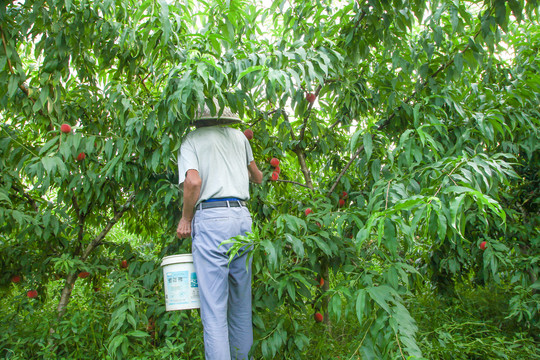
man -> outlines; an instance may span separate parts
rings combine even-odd
[[[204,331],[205,356],[207,360],[223,360],[248,359],[248,354],[253,342],[251,294],[251,259],[246,269],[246,253],[236,257],[229,265],[227,251],[232,244],[220,246],[223,241],[238,235],[243,235],[251,231],[252,219],[244,203],[249,197],[249,181],[260,184],[262,180],[262,173],[256,165],[249,142],[241,131],[221,125],[241,122],[225,107],[222,117],[212,116],[206,107],[205,112],[195,122],[196,130],[188,134],[182,144],[178,161],[179,171],[179,183],[183,185],[183,212],[177,228],[177,236],[181,238],[192,237],[192,251],[195,269],[197,274],[201,306],[201,315]]]

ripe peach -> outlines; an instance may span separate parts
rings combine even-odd
[[[244,134],[248,140],[254,139],[253,138],[254,134],[252,130],[250,129],[246,129],[244,132]]]
[[[65,133],[66,134],[71,132],[71,126],[68,124],[62,124],[60,128],[62,133]]]

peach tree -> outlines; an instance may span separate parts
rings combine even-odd
[[[245,244],[253,245],[255,356],[266,358],[304,358],[310,354],[332,355],[334,349],[322,347],[312,336],[336,335],[345,322],[356,324],[343,336],[348,355],[369,358],[422,358],[415,320],[408,308],[415,295],[429,290],[453,297],[455,285],[472,276],[477,283],[505,287],[512,294],[508,316],[532,333],[538,330],[538,166],[539,86],[537,49],[540,38],[536,1],[365,1],[274,1],[266,8],[249,1],[181,2],[119,0],[115,2],[61,1],[32,1],[4,3],[0,11],[0,116],[0,228],[1,291],[18,304],[4,318],[22,320],[22,313],[35,316],[39,307],[49,315],[29,349],[80,359],[90,355],[69,346],[71,324],[87,323],[78,309],[97,305],[103,311],[92,313],[107,324],[91,331],[99,336],[87,344],[118,358],[163,357],[185,352],[200,357],[200,326],[195,313],[165,314],[159,266],[161,256],[189,251],[189,242],[178,243],[173,233],[180,215],[175,156],[196,110],[213,97],[245,118],[241,130],[253,130],[252,147],[266,178],[262,186],[253,186],[249,205],[254,217],[253,234],[236,240],[236,249]],[[6,328],[1,342],[7,350],[14,330]]]

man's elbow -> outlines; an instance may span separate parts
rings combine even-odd
[[[200,189],[200,188],[202,184],[202,179],[198,176],[187,176],[184,183],[184,189],[187,191],[196,189]]]

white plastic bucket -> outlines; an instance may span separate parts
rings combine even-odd
[[[192,254],[181,254],[164,257],[161,264],[163,271],[164,287],[165,293],[166,311],[182,310],[200,308],[200,303],[199,292],[196,273],[194,267]]]

